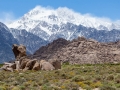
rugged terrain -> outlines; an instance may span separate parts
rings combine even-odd
[[[71,41],[68,41],[64,39],[59,39],[54,41],[46,46],[42,47],[34,53],[31,57],[32,58],[43,59],[49,60],[50,59],[55,59],[59,60],[63,62],[68,62],[72,64],[82,64],[87,63],[91,64],[104,63],[116,63],[120,62],[120,41],[113,42],[109,43],[101,43],[96,41],[92,39],[87,39],[83,37],[78,37],[78,38]]]

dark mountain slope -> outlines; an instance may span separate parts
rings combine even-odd
[[[10,30],[14,37],[18,40],[19,44],[22,44],[26,46],[27,50],[27,52],[31,53],[32,54],[38,49],[40,49],[38,48],[45,45],[49,42],[47,41],[46,41],[39,37],[31,33],[26,31],[27,30],[22,30],[10,29]]]
[[[16,43],[17,44],[19,43],[17,41],[9,31],[9,30],[4,24],[0,22],[0,63],[5,62],[3,61],[8,61],[15,58],[14,57],[12,50],[12,45]]]
[[[68,41],[64,39],[60,38],[56,40],[55,40],[51,43],[48,44],[48,45],[40,47],[34,54],[34,55],[30,57],[40,59],[46,59],[47,58],[48,59],[52,57],[52,55],[53,57],[55,53],[60,50],[64,47],[69,44],[69,41]]]

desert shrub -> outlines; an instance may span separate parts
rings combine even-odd
[[[119,70],[120,66],[119,68],[116,68],[116,73],[120,73],[120,68]]]
[[[118,83],[114,85],[116,86],[116,87],[120,89],[120,83]]]
[[[96,75],[94,78],[95,81],[99,81],[103,80],[103,77],[100,75]]]
[[[78,82],[76,83],[80,86],[78,87],[85,88],[86,88],[87,85],[83,83],[85,82]]]
[[[17,86],[15,86],[11,89],[14,90],[19,90],[21,89]]]
[[[116,83],[120,83],[120,75],[116,75],[115,79]]]
[[[89,85],[93,88],[97,88],[102,86],[102,83],[99,81],[95,82],[94,82]]]
[[[53,85],[51,85],[52,90],[62,90],[60,87]]]
[[[90,86],[90,84],[93,82],[88,80],[83,82],[85,83],[83,84],[86,84]]]
[[[39,86],[40,86],[44,84],[43,80],[40,80],[37,82]]]
[[[0,86],[0,90],[6,90],[8,89],[4,86]]]
[[[65,61],[64,63],[63,61],[63,65],[70,65],[69,61]]]
[[[109,81],[114,80],[114,75],[109,75],[107,78],[107,80],[111,80]]]
[[[52,87],[45,84],[41,86],[40,90],[52,90]]]
[[[79,86],[74,82],[66,81],[68,82],[63,83],[63,86],[62,84],[61,89],[70,90],[78,90]]]
[[[84,77],[80,75],[77,75],[73,77],[72,80],[73,81],[77,82],[84,81],[86,79]]]
[[[19,81],[16,81],[16,80],[12,82],[11,81],[12,85],[16,86],[19,85]]]
[[[100,90],[115,90],[117,89],[112,86],[108,85],[102,85],[104,86],[100,87]]]
[[[25,86],[21,85],[20,87],[19,85],[20,90],[25,90],[27,88]]]
[[[2,65],[4,64],[0,64],[0,67],[4,66]]]

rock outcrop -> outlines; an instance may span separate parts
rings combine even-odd
[[[16,59],[13,63],[9,63],[5,62],[4,64],[0,69],[1,70],[11,71],[18,70],[16,71],[23,70],[23,71],[30,70],[43,70],[50,71],[48,70],[60,69],[58,67],[60,67],[61,69],[60,63],[58,64],[58,62],[56,61],[54,61],[51,63],[45,60],[30,59],[27,57],[26,52],[26,47],[23,45],[18,45],[14,44],[12,49]],[[56,65],[60,65],[57,67]],[[54,66],[52,65],[53,63],[54,65]],[[55,66],[55,64],[56,62],[56,64]]]
[[[105,63],[119,63],[120,61],[120,41],[107,43],[102,43],[98,42],[95,40],[91,39],[87,39],[83,37],[78,37],[78,38],[71,41],[68,41],[64,40],[64,42],[61,41],[59,42],[59,39],[54,41],[46,46],[42,47],[38,50],[36,52],[38,53],[36,53],[32,56],[30,57],[38,59],[43,59],[44,57],[44,59],[49,61],[49,60],[53,59],[64,62],[69,62],[71,64],[82,64],[86,63],[90,64]],[[60,47],[57,46],[60,45],[62,46],[63,43],[63,46],[63,47],[58,48]],[[56,45],[53,44],[56,43]],[[53,49],[56,48],[58,49]],[[57,43],[58,41],[59,43]],[[67,44],[64,44],[65,43]]]
[[[19,45],[19,46],[15,44],[13,44],[13,46],[12,50],[14,54],[16,59],[18,59],[24,56],[28,56],[26,54],[26,47],[23,45]]]

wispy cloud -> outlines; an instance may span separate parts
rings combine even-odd
[[[0,22],[4,23],[5,24],[9,24],[14,21],[16,20],[14,19],[16,19],[14,14],[11,12],[0,12]]]

